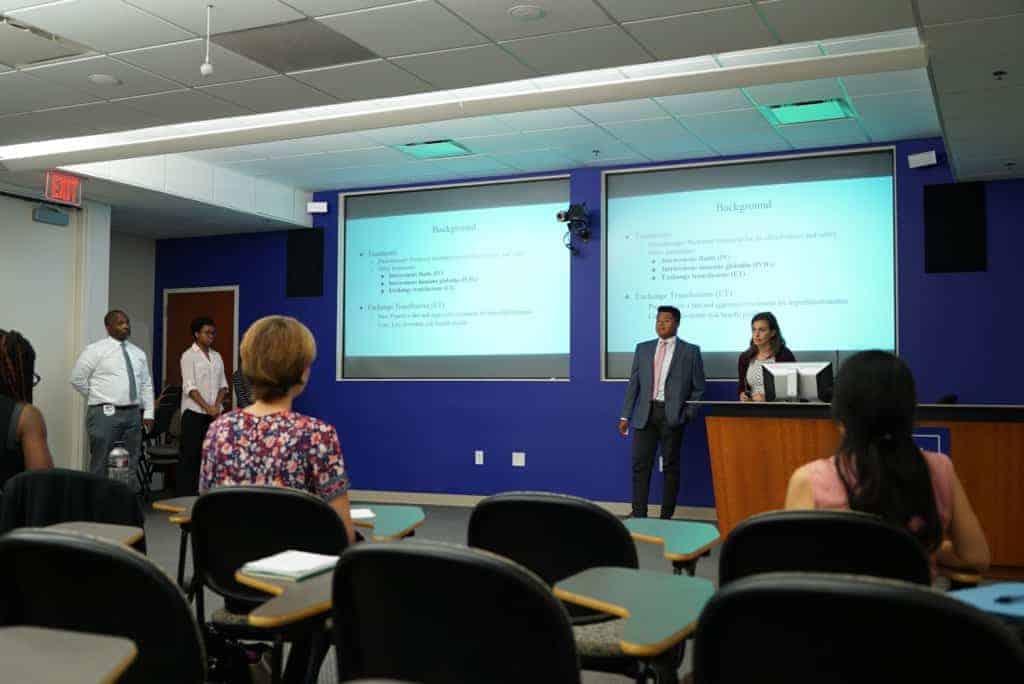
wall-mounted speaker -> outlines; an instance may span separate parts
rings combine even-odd
[[[924,187],[925,242],[925,273],[975,272],[987,270],[987,227],[984,183],[979,182],[930,185]]]
[[[323,297],[324,251],[324,232],[319,229],[288,230],[287,248],[286,297]]]

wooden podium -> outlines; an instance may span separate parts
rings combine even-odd
[[[833,454],[839,442],[839,433],[830,416],[830,405],[819,403],[761,403],[726,401],[692,402],[704,409],[719,529],[723,537],[742,520],[754,514],[783,508],[788,478],[801,464]],[[919,405],[917,418],[919,427],[948,429],[954,466],[985,531],[993,555],[989,576],[1024,579],[1024,406],[948,405]]]

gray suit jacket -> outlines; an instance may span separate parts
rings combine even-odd
[[[705,390],[705,380],[702,359],[699,346],[688,343],[676,337],[676,345],[665,384],[665,405],[667,421],[670,426],[683,424],[693,417],[694,409],[687,409],[687,402],[701,400]],[[622,411],[620,416],[630,421],[631,426],[636,429],[644,429],[649,419],[650,403],[654,390],[653,365],[658,339],[641,342],[636,347]]]

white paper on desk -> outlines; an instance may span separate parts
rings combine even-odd
[[[375,518],[375,514],[371,508],[353,508],[350,512],[351,518],[354,520],[362,520]]]
[[[246,563],[241,567],[244,573],[289,579],[299,579],[321,573],[334,567],[338,560],[338,556],[319,554],[294,550],[288,550],[274,555]]]

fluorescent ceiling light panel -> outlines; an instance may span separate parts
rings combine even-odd
[[[432,159],[464,156],[473,154],[468,149],[451,140],[439,140],[417,143],[412,143],[395,146],[398,150],[417,159]]]
[[[762,114],[774,125],[789,125],[856,117],[851,108],[844,100],[833,99],[826,100],[760,107]]]

